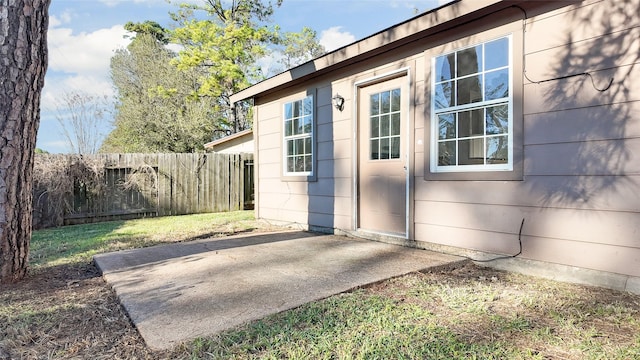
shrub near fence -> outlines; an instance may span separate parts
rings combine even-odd
[[[61,155],[37,154],[35,162],[34,197],[34,228],[119,219],[229,211],[253,207],[253,154],[192,153],[186,154],[169,153],[165,154],[131,154]]]

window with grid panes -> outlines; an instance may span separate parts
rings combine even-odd
[[[290,102],[284,104],[284,171],[285,175],[311,175],[313,171],[313,96],[308,96],[303,99]]]
[[[463,171],[491,171],[512,170],[513,162],[513,136],[511,50],[511,37],[504,37],[435,57],[432,61],[432,130],[431,171],[436,172]]]
[[[400,127],[401,115],[400,111],[401,99],[401,94],[400,89],[394,89],[370,95],[370,127],[371,131],[370,138],[370,159],[375,160],[396,159],[400,158]]]

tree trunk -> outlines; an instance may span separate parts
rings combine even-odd
[[[32,227],[32,178],[35,143],[40,119],[40,97],[47,65],[47,52],[46,33],[48,25],[48,9],[50,0],[0,0],[0,283],[15,282],[26,276]]]

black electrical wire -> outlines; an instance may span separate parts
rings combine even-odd
[[[529,78],[525,69],[524,74],[525,78],[532,83],[538,84],[550,81],[559,80],[580,76],[587,76],[591,79],[592,85],[594,89],[600,92],[607,91],[611,86],[615,78],[610,78],[608,85],[605,88],[601,89],[597,87],[594,80],[592,75],[590,73],[586,72],[563,76],[553,78],[537,81],[535,81]]]
[[[475,262],[489,262],[502,259],[507,259],[514,258],[520,255],[522,252],[523,247],[522,246],[522,237],[521,239],[523,227],[525,220],[525,218],[523,218],[520,227],[518,236],[519,244],[519,250],[517,253],[513,255],[509,255],[501,256],[489,259],[474,259],[470,257],[465,257]]]
[[[614,78],[610,78],[609,82],[606,87],[601,89],[596,86],[595,81],[591,73],[587,72],[584,72],[573,74],[555,77],[537,81],[530,78],[527,74],[525,47],[525,43],[526,21],[528,19],[528,15],[525,9],[518,5],[511,5],[510,7],[516,8],[522,11],[524,15],[523,22],[522,30],[523,34],[522,38],[523,48],[522,54],[523,56],[523,74],[526,79],[531,83],[538,84],[546,82],[555,81],[581,76],[587,76],[590,78],[592,85],[594,89],[600,92],[604,92],[608,90],[613,84]]]

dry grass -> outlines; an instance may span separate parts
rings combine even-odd
[[[37,216],[33,224],[39,227],[62,226],[65,212],[73,212],[73,206],[68,201],[73,198],[74,187],[76,183],[84,184],[89,192],[97,196],[104,191],[104,171],[106,164],[104,160],[98,157],[75,155],[43,154],[36,154],[34,161],[34,177],[33,181],[34,197],[34,210]],[[47,213],[39,216],[40,212]]]
[[[126,316],[112,291],[100,276],[96,268],[91,264],[80,265],[74,264],[53,267],[30,277],[22,283],[3,288],[0,294],[0,315],[0,358],[23,359],[75,358],[80,359],[152,359],[160,355],[151,353],[138,333]]]
[[[640,359],[640,296],[605,289],[567,284],[483,268],[468,264],[458,268],[406,275],[280,313],[209,338],[198,339],[166,352],[153,352],[148,349],[122,309],[113,292],[87,257],[59,252],[59,244],[50,244],[57,233],[47,233],[40,238],[47,246],[39,246],[40,266],[24,282],[0,288],[0,359],[171,359],[224,358],[243,359],[316,358],[337,359],[404,358],[458,359],[469,358],[575,359]],[[210,226],[193,226],[184,240],[213,234],[222,235],[238,231],[265,232],[263,225],[257,222],[239,228],[237,214],[232,221],[213,222],[205,217]],[[140,234],[125,223],[118,225],[134,240]],[[119,242],[118,237],[95,236],[101,242]],[[178,233],[173,232],[164,240],[173,241]],[[179,222],[185,224],[187,218],[180,216]],[[81,233],[92,233],[83,227]],[[136,246],[137,240],[126,246]],[[62,242],[71,242],[67,236]]]

